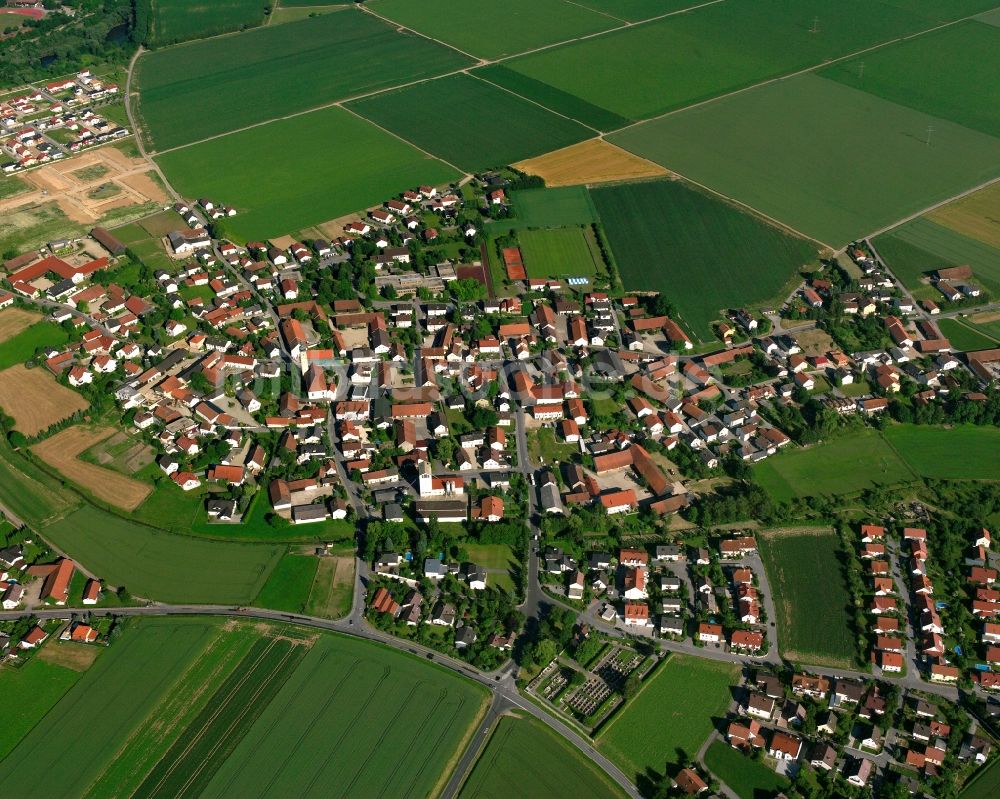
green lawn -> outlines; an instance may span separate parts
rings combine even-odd
[[[749,758],[722,741],[716,741],[708,749],[704,758],[705,765],[713,774],[730,788],[742,799],[759,799],[763,796],[771,796],[788,788],[790,784],[788,780],[760,761]]]
[[[0,760],[7,756],[19,742],[51,709],[82,676],[80,672],[43,660],[36,656],[19,668],[7,665],[0,668],[0,695],[6,698],[5,705],[4,722],[0,729]]]
[[[451,0],[422,0],[418,3],[407,0],[374,0],[368,5],[374,12],[480,58],[494,59],[615,27],[621,23],[605,15],[562,0],[507,0],[502,3],[485,2],[467,3],[458,8]]]
[[[510,547],[504,544],[475,544],[467,541],[462,543],[462,548],[468,551],[470,560],[483,568],[492,569],[506,569],[517,562]]]
[[[973,268],[974,280],[992,292],[1000,293],[1000,249],[960,233],[925,217],[921,217],[902,225],[875,239],[874,245],[890,269],[908,288],[915,289],[921,286],[921,278],[936,269],[954,266],[969,265]],[[945,305],[946,301],[934,291],[940,304]]]
[[[243,797],[329,795],[332,790],[343,796],[425,796],[435,793],[434,786],[445,779],[461,742],[489,697],[483,688],[422,660],[359,639],[323,635],[262,713],[200,795],[205,799],[239,796]]]
[[[1000,69],[1000,28],[975,21],[967,21],[869,53],[822,70],[819,74],[888,100],[993,136],[1000,135],[1000,82],[968,79],[971,74],[996,74]]]
[[[1000,480],[1000,459],[996,456],[1000,448],[1000,427],[966,425],[950,428],[910,425],[891,425],[884,432],[885,438],[911,468],[923,477],[938,479],[973,480]]]
[[[870,429],[862,429],[804,449],[787,449],[754,466],[754,479],[777,501],[787,501],[796,497],[846,494],[877,486],[889,486],[914,480],[914,474],[893,448],[889,447],[878,432]]]
[[[793,237],[749,214],[678,181],[659,180],[594,188],[590,191],[602,220],[625,290],[655,290],[665,292],[675,304],[689,331],[702,340],[714,340],[711,324],[725,308],[760,304],[778,297],[799,268],[818,258],[815,244]]]
[[[571,460],[573,455],[579,452],[579,447],[563,440],[561,436],[557,436],[553,429],[545,427],[530,433],[528,437],[529,453],[534,461],[552,464],[558,461]]]
[[[260,25],[265,19],[264,10],[266,3],[262,0],[214,0],[209,4],[192,3],[188,0],[139,0],[140,4],[145,3],[151,10],[149,24],[148,41],[153,46],[162,46],[191,39],[201,38]]]
[[[939,320],[938,326],[945,337],[949,339],[952,348],[964,351],[972,351],[997,347],[998,341],[954,318],[948,318]]]
[[[477,171],[519,161],[592,138],[594,131],[476,78],[462,74],[423,83],[348,103],[347,107],[462,170]]]
[[[624,709],[620,710],[600,733],[597,746],[632,778],[647,774],[647,768],[662,773],[666,763],[677,764],[687,757],[693,757],[712,730],[716,719],[724,717],[731,700],[730,687],[739,680],[739,668],[734,664],[675,654],[645,681],[638,695]]]
[[[301,613],[305,610],[317,571],[319,559],[314,556],[286,554],[281,558],[263,586],[253,603],[255,607],[286,611],[294,613]]]
[[[855,641],[850,625],[852,601],[845,582],[842,561],[844,556],[839,536],[829,528],[803,531],[769,531],[758,536],[758,542],[776,607],[779,647],[782,656],[796,661],[847,668],[854,661]]]
[[[145,54],[138,63],[139,110],[147,139],[160,151],[353,96],[448,72],[471,64],[470,58],[416,35],[400,33],[395,28],[357,9],[281,25],[262,27],[239,35],[192,43]],[[303,146],[302,140],[290,135],[274,139],[272,155],[281,155],[279,143],[300,142],[294,149],[318,163],[343,160],[325,149],[328,144],[339,143],[344,138],[334,133],[321,143]],[[256,168],[251,176],[260,185],[261,173]],[[269,176],[280,172],[272,164],[266,171]],[[258,161],[259,168],[272,159]]]
[[[242,238],[268,238],[320,223],[384,201],[404,188],[424,184],[442,185],[459,176],[455,171],[344,110],[335,107],[250,129],[157,157],[158,162],[180,194],[190,197],[214,196],[234,205],[241,213],[229,221],[230,230]],[[261,165],[267,164],[267,177],[262,184]],[[297,146],[278,146],[293,141]]]
[[[34,357],[37,351],[44,347],[62,347],[68,340],[68,334],[62,327],[51,322],[41,321],[33,324],[16,335],[0,343],[0,370],[22,363]]]
[[[763,212],[820,241],[839,246],[1000,174],[1000,140],[811,74],[770,84],[611,135],[608,140]],[[934,129],[931,144],[927,143],[928,126]],[[863,190],[859,190],[859,175],[863,175]]]
[[[728,0],[697,10],[517,58],[505,63],[508,68],[628,119],[644,119],[824,62],[932,26],[927,19],[897,4],[854,0]],[[531,98],[544,102],[545,92]]]
[[[512,775],[517,774],[519,799],[551,799],[560,795],[577,799],[602,799],[625,796],[621,788],[579,751],[540,722],[530,718],[502,717],[459,794],[459,799],[493,799],[510,793]]]
[[[530,227],[567,227],[577,225],[586,225],[598,221],[597,211],[586,186],[570,186],[548,189],[529,189],[512,192],[512,200],[517,219],[510,221]],[[508,220],[501,220],[496,224],[501,229],[508,224]]]
[[[519,232],[518,239],[528,276],[534,278],[555,278],[580,277],[591,278],[596,275],[601,265],[600,254],[589,230],[575,227],[571,228],[555,228],[540,230],[523,230]]]
[[[60,549],[115,586],[123,585],[134,595],[163,601],[230,604],[247,604],[255,598],[283,553],[284,546],[219,542],[177,535],[122,519],[91,506],[86,506],[41,529],[42,535]]]
[[[116,754],[136,727],[156,708],[181,673],[201,655],[214,637],[221,621],[200,619],[147,619],[120,638],[79,680],[0,764],[7,793],[13,796],[82,796]]]

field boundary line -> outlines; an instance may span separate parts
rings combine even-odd
[[[359,10],[377,19],[395,29],[397,33],[403,31],[414,35],[454,51],[477,62],[480,67],[486,63],[483,58],[464,51],[455,46],[411,28],[401,23],[397,22],[374,11],[366,4],[362,3],[357,5]]]
[[[595,8],[590,8],[572,0],[563,0],[566,4],[575,6],[584,10],[589,11],[604,16],[622,23],[628,27],[637,23],[614,15],[606,11],[602,11]]]
[[[468,76],[499,89],[532,104],[537,106],[550,113],[581,125],[597,134],[594,138],[601,138],[602,131],[576,118],[550,108],[535,100],[524,96],[506,87],[474,74],[469,70],[465,70]],[[528,160],[534,157],[539,157],[547,153],[542,153],[537,156],[533,156],[522,160]],[[592,139],[585,139],[584,142],[594,140]]]

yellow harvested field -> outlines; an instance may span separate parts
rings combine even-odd
[[[514,164],[516,168],[524,172],[542,177],[548,186],[555,187],[573,185],[592,184],[662,176],[670,174],[665,168],[626,151],[601,139],[593,139]]]
[[[929,213],[927,217],[936,223],[949,228],[959,233],[995,247],[1000,247],[1000,183],[995,183],[990,186]]]
[[[131,511],[138,507],[152,491],[152,486],[106,468],[80,460],[79,455],[115,433],[113,428],[76,425],[64,430],[32,447],[33,453],[68,479],[101,500],[124,510]]]
[[[15,419],[15,428],[27,436],[33,436],[65,418],[88,407],[88,403],[81,395],[58,383],[48,371],[40,366],[30,370],[19,364],[0,372],[0,408]]]
[[[6,341],[12,338],[31,325],[41,319],[41,315],[37,313],[28,311],[18,308],[11,307],[0,311],[0,342]]]

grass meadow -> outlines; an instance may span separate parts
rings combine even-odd
[[[38,350],[44,347],[62,347],[68,340],[68,334],[62,327],[51,322],[40,321],[23,330],[12,337],[0,343],[0,370],[22,363],[33,358]]]
[[[424,184],[442,185],[458,177],[458,172],[340,108],[335,107],[264,125],[160,156],[156,159],[182,196],[211,196],[233,205],[241,212],[228,223],[235,235],[244,238],[269,238],[314,225],[381,202],[406,187]],[[281,143],[294,142],[294,146],[275,149]]]
[[[494,59],[616,27],[620,22],[606,15],[563,0],[508,0],[502,3],[474,3],[462,5],[460,13],[451,0],[422,0],[418,4],[407,0],[374,0],[367,5],[376,13],[479,58]]]
[[[843,555],[841,542],[837,534],[829,529],[818,528],[814,530],[769,531],[757,536],[770,587],[776,605],[779,646],[781,656],[794,660],[837,667],[847,667],[854,661],[855,641],[850,625],[852,599],[848,592],[841,561]]]
[[[773,83],[611,135],[609,141],[749,205],[822,242],[838,246],[883,227],[986,180],[1000,176],[1000,140],[811,74]],[[933,141],[927,142],[928,127],[933,128]]]
[[[5,777],[5,790],[12,796],[83,796],[140,723],[153,712],[181,673],[202,653],[216,634],[220,621],[200,619],[148,619],[121,637],[81,678],[0,764]]]
[[[279,545],[228,543],[177,535],[129,521],[91,506],[85,506],[41,529],[43,537],[115,586],[125,586],[133,595],[169,602],[174,601],[213,604],[249,604],[257,595],[286,548]]]
[[[996,347],[997,340],[955,318],[942,319],[937,323],[942,333],[949,341],[952,348],[968,352]]]
[[[276,26],[267,26],[233,36],[154,51],[143,56],[138,63],[139,110],[147,140],[155,150],[165,150],[356,95],[439,74],[469,65],[469,59],[450,49],[414,35],[403,34],[387,24],[361,11],[349,11]],[[283,143],[319,163],[332,157],[326,148],[336,140],[331,137],[310,147],[293,138],[276,137],[272,142],[270,163]],[[254,178],[260,188],[262,173],[254,169]],[[272,176],[279,171],[272,166],[265,171]],[[239,142],[230,142],[229,147],[239,147]]]
[[[711,324],[726,307],[750,305],[775,299],[798,269],[818,257],[814,244],[792,236],[735,207],[676,181],[652,181],[593,188],[591,194],[600,216],[626,290],[655,290],[665,292],[672,300],[690,331],[703,341],[712,338]]]
[[[741,799],[757,799],[762,796],[772,796],[789,787],[789,781],[775,772],[762,761],[749,758],[722,741],[715,741],[707,750],[704,759],[705,766],[720,780],[726,784]]]
[[[973,269],[975,280],[991,291],[1000,293],[1000,247],[967,236],[926,217],[921,217],[904,224],[875,239],[875,247],[893,272],[908,288],[915,289],[921,287],[921,280],[927,273],[943,267],[969,265]]]
[[[960,799],[992,799],[1000,793],[1000,760],[994,759],[987,767],[975,775],[959,795]]]
[[[534,278],[594,277],[602,265],[600,253],[591,230],[577,227],[537,230],[523,230],[518,233],[518,239],[528,276]]]
[[[884,432],[885,439],[910,467],[921,476],[934,479],[977,480],[1000,480],[1000,459],[996,456],[1000,448],[1000,429],[988,426],[963,425],[950,428],[899,424],[887,427]]]
[[[55,516],[64,514],[82,502],[78,497],[34,464],[12,450],[3,437],[0,441],[0,502],[23,521],[36,529]]]
[[[301,613],[305,610],[316,575],[319,559],[314,556],[286,554],[278,562],[253,602],[253,606],[296,613]]]
[[[467,171],[477,171],[514,162],[564,147],[592,137],[594,131],[479,79],[463,73],[350,102],[347,107],[447,162]]]
[[[877,486],[890,486],[915,480],[915,474],[876,430],[863,429],[807,448],[785,450],[753,467],[754,478],[775,501],[787,501],[796,497],[848,494]]]
[[[977,21],[967,21],[892,45],[837,64],[821,71],[821,75],[885,99],[993,136],[1000,136],[1000,83],[987,80],[968,80],[971,74],[997,74],[1000,69],[1000,28]]]
[[[629,778],[647,774],[647,768],[662,773],[665,763],[680,763],[687,757],[693,757],[712,730],[715,718],[723,717],[731,701],[730,688],[739,678],[739,668],[734,664],[674,654],[644,681],[640,691],[599,733],[597,747],[621,767]]]
[[[598,221],[597,212],[586,186],[569,186],[549,189],[529,189],[512,192],[512,202],[517,213],[516,224],[531,227],[559,227],[589,224]],[[496,225],[501,228],[509,223],[506,219]]]
[[[946,205],[927,214],[925,218],[950,229],[955,232],[996,248],[1000,249],[1000,183],[996,183],[981,190]]]
[[[511,775],[518,774],[518,796],[522,799],[550,799],[555,796],[571,796],[577,799],[604,799],[624,796],[619,786],[577,750],[541,723],[531,718],[506,717],[501,718],[463,787],[458,799],[492,799],[508,794],[511,786]]]
[[[319,791],[328,796],[333,786],[341,796],[422,796],[435,794],[447,778],[459,748],[488,700],[485,690],[438,667],[387,648],[350,638],[325,636],[318,639],[305,658],[268,705],[200,795],[205,799],[226,797],[303,796]]]
[[[36,656],[20,667],[8,665],[0,668],[0,695],[7,698],[4,723],[0,728],[0,760],[7,756],[28,733],[81,677],[81,673],[72,669],[46,661]],[[59,642],[49,642],[49,647]]]
[[[137,0],[149,7],[149,30],[147,38],[150,46],[158,47],[197,38],[202,38],[260,25],[265,19],[265,5],[270,5],[261,0],[214,0],[210,3],[193,3],[188,0]]]

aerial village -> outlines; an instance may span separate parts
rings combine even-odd
[[[236,211],[218,197],[173,205],[159,215],[160,268],[151,268],[109,229],[7,259],[0,307],[33,307],[72,332],[70,345],[39,351],[35,365],[89,399],[112,397],[129,428],[156,450],[158,469],[184,493],[210,484],[204,510],[212,524],[239,524],[259,494],[273,526],[300,526],[343,520],[355,525],[368,620],[375,628],[454,654],[483,669],[500,668],[520,643],[535,668],[526,690],[556,713],[592,729],[625,700],[625,688],[649,669],[660,651],[685,651],[744,665],[725,739],[741,752],[764,753],[780,774],[806,767],[857,789],[888,770],[902,769],[914,784],[984,763],[991,749],[952,701],[959,686],[980,696],[985,712],[1000,714],[1000,639],[1000,595],[989,530],[968,543],[962,582],[977,636],[974,668],[957,666],[943,644],[955,612],[935,600],[933,558],[924,529],[875,520],[856,529],[858,586],[871,662],[868,672],[784,672],[776,644],[777,611],[754,533],[711,516],[713,479],[775,457],[819,421],[876,425],[898,391],[931,408],[957,396],[979,403],[1000,374],[1000,350],[955,353],[932,321],[939,304],[915,306],[865,242],[848,249],[859,278],[834,264],[805,281],[779,310],[730,309],[713,347],[696,346],[656,295],[615,293],[613,269],[594,278],[531,278],[515,245],[489,252],[481,228],[512,213],[506,193],[511,176],[490,173],[467,187],[413,187],[348,222],[334,240],[281,238],[236,245],[224,233]],[[23,534],[0,551],[0,591],[4,610],[66,605],[75,565]],[[857,340],[858,348],[804,346],[782,326],[828,315],[849,330],[822,341]],[[26,657],[57,628],[33,623],[6,630],[0,644],[7,657]],[[945,305],[976,293],[971,271],[948,269],[933,278]],[[76,620],[60,634],[85,643],[107,642],[111,620]],[[31,100],[70,118],[69,98],[87,90],[81,79]],[[472,553],[482,544],[507,544],[518,563],[516,584],[506,563],[477,562]],[[95,576],[78,575],[85,606],[113,590]],[[705,793],[709,786],[693,767],[677,777],[684,793]],[[559,610],[531,634],[523,623],[545,603]],[[569,672],[557,657],[561,648],[580,654]]]

